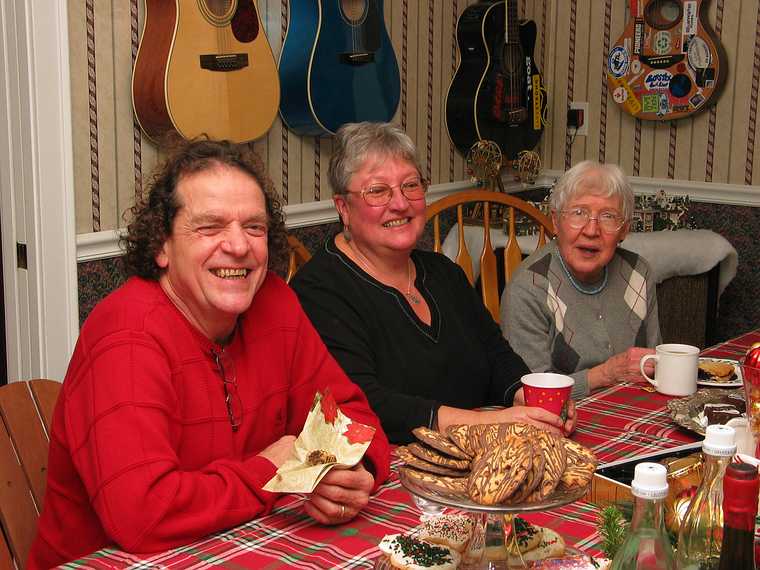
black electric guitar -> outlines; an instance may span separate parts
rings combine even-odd
[[[623,33],[611,49],[608,57],[607,76],[609,88],[614,100],[623,110],[637,118],[645,120],[672,120],[684,118],[707,108],[715,102],[725,82],[728,68],[725,54],[718,38],[707,22],[707,0],[631,0],[631,16]]]
[[[481,1],[465,9],[457,23],[457,38],[460,55],[460,61],[448,91],[446,102],[446,119],[448,132],[452,142],[463,155],[479,140],[491,140],[499,144],[504,160],[515,160],[520,151],[533,149],[541,138],[546,99],[543,95],[543,81],[533,58],[537,29],[533,21],[518,22],[516,0]]]

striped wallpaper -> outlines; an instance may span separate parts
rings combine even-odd
[[[659,123],[636,120],[621,111],[608,93],[605,75],[607,52],[624,28],[629,0],[518,0],[520,16],[536,21],[539,36],[534,55],[548,90],[548,123],[538,149],[546,168],[563,169],[585,158],[619,163],[629,175],[706,182],[760,185],[760,152],[755,152],[758,87],[760,80],[760,6],[758,0],[710,0],[708,20],[721,39],[728,57],[729,74],[727,84],[716,105],[708,111],[680,121]],[[90,233],[124,226],[123,214],[143,188],[157,159],[156,147],[142,135],[133,116],[130,92],[131,70],[136,54],[145,11],[144,0],[68,0],[72,91],[77,233]],[[475,0],[385,0],[385,17],[399,63],[402,85],[401,100],[395,119],[417,143],[424,172],[434,184],[465,179],[464,160],[449,142],[444,117],[446,91],[457,64],[456,19]],[[255,143],[286,203],[295,204],[331,198],[325,172],[332,148],[330,137],[300,137],[293,134],[277,119],[267,135]],[[257,0],[273,54],[278,57],[287,27],[288,0]],[[570,101],[588,102],[588,136],[572,138],[565,125],[566,110]]]

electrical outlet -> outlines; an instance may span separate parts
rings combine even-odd
[[[569,109],[572,110],[577,110],[581,111],[580,117],[581,121],[580,125],[577,129],[576,136],[587,136],[588,132],[588,102],[570,102]]]

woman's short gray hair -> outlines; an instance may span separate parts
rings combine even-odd
[[[605,197],[619,197],[622,209],[622,214],[626,221],[630,221],[634,207],[634,193],[624,173],[617,165],[599,163],[595,161],[587,160],[577,164],[563,174],[557,181],[552,192],[550,202],[552,209],[558,212],[562,211],[571,199],[577,196],[589,193]]]
[[[361,122],[344,124],[336,133],[334,150],[330,160],[328,172],[329,181],[335,195],[341,195],[346,194],[352,176],[361,169],[367,158],[371,157],[384,158],[390,157],[399,158],[412,164],[421,172],[419,163],[416,156],[416,147],[410,137],[399,127],[390,123]]]

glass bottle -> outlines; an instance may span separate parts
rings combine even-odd
[[[611,564],[611,570],[676,570],[673,550],[664,525],[664,501],[668,494],[667,471],[663,464],[643,462],[636,465],[631,486],[635,501],[632,521],[627,535],[617,552]]]
[[[736,451],[735,438],[735,431],[731,426],[711,425],[706,428],[706,434],[702,447],[705,465],[703,478],[685,514],[678,534],[677,557],[680,570],[718,570],[723,529],[723,480],[726,469]]]
[[[754,558],[754,526],[758,503],[758,492],[760,488],[760,481],[756,467],[745,463],[734,463],[728,466],[723,483],[724,498],[723,507],[724,521],[722,546],[720,556],[719,570],[751,570],[755,569]]]

